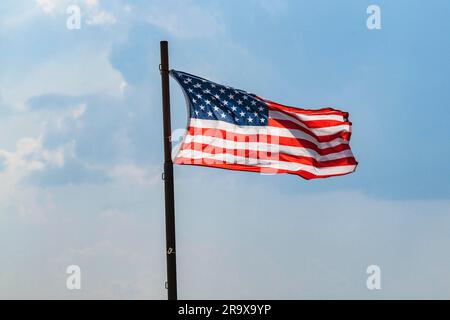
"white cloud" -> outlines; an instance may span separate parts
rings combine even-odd
[[[252,188],[248,188],[248,180],[241,175],[222,175],[204,169],[201,175],[190,175],[188,180],[178,179],[177,192],[177,214],[179,278],[184,282],[180,295],[186,299],[271,299],[358,298],[362,299],[385,298],[448,298],[450,293],[448,271],[450,260],[444,253],[449,244],[448,223],[449,201],[380,201],[358,192],[284,193],[272,187],[270,197],[261,198],[277,177],[265,177],[266,183],[252,183]],[[27,202],[22,214],[24,219],[35,221],[46,220],[46,225],[28,226],[29,233],[24,240],[27,249],[19,256],[6,254],[4,260],[10,259],[14,262],[4,264],[3,271],[9,276],[0,280],[0,297],[26,297],[33,295],[37,298],[74,298],[59,284],[64,283],[56,275],[69,264],[78,263],[86,273],[89,290],[82,290],[77,297],[93,299],[116,298],[164,298],[166,293],[163,288],[165,276],[164,259],[163,206],[158,186],[149,191],[147,187],[102,185],[97,187],[71,186],[52,190],[53,199],[44,194]],[[382,269],[382,291],[375,293],[366,289],[366,268],[370,264],[379,264]],[[46,268],[37,281],[41,286],[30,280],[35,275],[32,271],[37,262],[43,260]],[[11,241],[15,235],[1,234],[2,241]],[[205,178],[215,180],[213,193],[210,184],[205,184]],[[20,281],[12,275],[23,277],[27,281]],[[22,193],[15,201],[29,194]],[[32,252],[39,252],[38,260]]]
[[[128,13],[132,11],[132,7],[131,6],[127,4],[127,5],[124,6],[123,9],[126,13]]]
[[[117,20],[116,19],[114,15],[114,14],[104,11],[99,11],[101,12],[97,12],[90,15],[86,22],[87,25],[96,26],[102,26],[115,24]]]
[[[57,0],[36,0],[36,5],[46,14],[51,14],[55,9],[56,8],[59,1]]]
[[[130,184],[145,187],[153,185],[159,182],[161,178],[161,173],[154,168],[146,168],[133,164],[116,165],[108,171],[110,176],[125,184]]]
[[[82,116],[86,111],[87,107],[85,103],[83,103],[76,107],[75,108],[72,112],[72,118],[76,120],[82,117]]]
[[[116,16],[112,12],[108,12],[100,9],[100,5],[98,0],[85,0],[84,2],[86,6],[87,16],[86,24],[89,26],[103,26],[112,25],[117,22]]]
[[[17,205],[17,212],[18,216],[22,221],[30,223],[44,223],[48,221],[48,215],[55,207],[51,194],[48,194],[44,196],[36,190],[32,189],[28,189],[20,194],[20,200]]]
[[[0,31],[5,33],[25,25],[33,21],[37,17],[41,16],[43,14],[47,16],[51,16],[60,13],[64,13],[65,6],[69,0],[35,0],[33,5],[33,1],[12,1],[15,5],[9,5],[8,9],[0,11],[0,22],[1,26]]]
[[[1,28],[0,32],[3,32],[10,31],[16,28],[25,24],[29,21],[33,19],[38,13],[38,9],[34,8],[23,8],[23,10],[19,10],[18,12],[14,12],[12,15],[2,16],[1,22]]]
[[[148,8],[147,21],[153,25],[162,29],[174,36],[181,38],[210,38],[224,33],[224,26],[219,11],[211,7],[205,6],[200,7],[189,1],[167,1],[158,3],[158,5],[152,5]]]
[[[99,297],[120,299],[147,298],[158,299],[164,295],[164,263],[160,258],[164,240],[160,233],[160,220],[164,215],[151,215],[152,209],[160,211],[156,196],[146,188],[136,188],[127,186],[127,193],[115,185],[89,186],[80,187],[71,185],[61,188],[21,190],[10,199],[8,208],[0,206],[0,220],[5,227],[0,234],[1,243],[13,242],[20,235],[20,240],[0,253],[0,263],[3,267],[0,277],[0,298],[38,298],[75,299],[79,298],[94,299]],[[65,268],[71,264],[77,264],[82,268],[84,289],[77,292],[68,291],[64,285],[66,278]],[[130,194],[137,199],[145,199],[146,203],[140,203],[138,210],[135,206],[125,209],[119,204],[130,200]],[[39,265],[39,276],[37,282],[32,279],[37,265]]]
[[[17,109],[24,110],[26,106],[26,102],[32,97],[49,93],[55,93],[65,95],[77,95],[104,94],[117,97],[122,95],[121,86],[124,80],[121,74],[110,65],[107,50],[100,52],[86,48],[80,48],[69,54],[64,54],[26,71],[26,74],[19,73],[13,74],[0,78],[0,85],[3,89],[3,98],[6,103],[16,107]]]
[[[49,165],[53,165],[59,167],[63,166],[67,155],[73,154],[73,142],[63,146],[54,150],[45,149],[42,144],[42,136],[36,137],[25,137],[17,141],[15,150],[11,152],[0,148],[0,160],[2,160],[2,168],[0,171],[0,200],[0,205],[12,195],[18,192],[17,184],[23,179],[33,172],[42,170]]]
[[[122,95],[124,94],[128,86],[127,82],[126,81],[122,81],[122,83],[120,85],[120,91]]]
[[[87,7],[92,8],[98,7],[99,3],[98,4],[98,0],[86,0],[84,1],[87,6]]]
[[[35,138],[31,137],[26,137],[19,140],[16,145],[16,149],[14,152],[10,152],[0,149],[0,156],[5,158],[6,171],[19,171],[23,174],[31,171],[43,169],[48,164],[54,164],[60,166],[64,165],[64,155],[63,150],[60,149],[52,151],[46,150],[42,145],[42,137]]]
[[[286,13],[288,9],[288,3],[284,0],[256,0],[257,4],[259,4],[265,11],[271,15],[276,15]]]
[[[108,25],[116,23],[116,18],[114,14],[100,9],[100,5],[98,0],[86,0],[82,1],[78,0],[73,1],[69,0],[35,0],[35,6],[30,6],[29,4],[20,6],[18,5],[10,10],[7,14],[0,13],[0,21],[2,28],[0,32],[13,29],[24,25],[33,21],[33,19],[43,14],[47,16],[67,15],[66,8],[71,5],[78,5],[83,11],[82,20],[86,22],[87,25],[95,26]]]

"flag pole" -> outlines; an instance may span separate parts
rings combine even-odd
[[[175,241],[175,223],[174,198],[173,165],[171,157],[171,128],[170,105],[169,76],[169,68],[168,45],[168,41],[160,41],[160,48],[161,61],[160,68],[162,88],[163,129],[164,141],[164,171],[163,175],[165,195],[165,216],[166,238],[167,279],[166,286],[168,293],[168,300],[177,300],[176,258]]]

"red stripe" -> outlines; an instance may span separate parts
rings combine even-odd
[[[282,105],[266,99],[258,97],[258,98],[266,103],[269,108],[275,110],[279,111],[283,111],[300,114],[311,115],[339,115],[343,116],[345,121],[349,120],[348,119],[348,112],[346,112],[336,109],[332,108],[310,109],[305,109],[288,106]]]
[[[342,125],[346,125],[351,126],[351,122],[346,121],[330,120],[302,120],[298,118],[294,118],[299,121],[300,121],[310,128],[322,128],[338,126]]]
[[[189,127],[187,132],[192,136],[207,136],[240,142],[258,142],[288,146],[298,147],[310,149],[316,151],[320,155],[327,155],[340,152],[345,150],[349,150],[350,148],[349,144],[345,143],[332,147],[320,149],[316,144],[308,140],[298,138],[284,137],[260,134],[238,134],[220,129]]]
[[[352,123],[348,121],[344,121],[331,119],[311,120],[308,120],[302,119],[302,116],[307,116],[302,114],[297,114],[283,110],[276,110],[272,109],[272,111],[276,112],[281,113],[286,116],[301,123],[310,128],[320,128],[337,126],[342,125],[347,125],[351,126]],[[326,116],[328,115],[324,115],[320,114],[322,115],[315,115],[318,116]]]
[[[277,119],[269,118],[269,122],[268,125],[273,127],[291,129],[299,130],[309,135],[315,139],[319,142],[329,142],[337,138],[341,138],[347,141],[350,139],[351,133],[347,131],[341,131],[337,133],[330,135],[325,135],[319,136],[307,128],[305,128],[289,120],[281,120]]]
[[[274,174],[286,173],[298,175],[307,180],[319,178],[325,178],[335,176],[339,176],[349,174],[347,173],[327,175],[315,175],[309,172],[302,170],[296,171],[276,169],[264,168],[259,167],[255,166],[238,164],[219,164],[211,163],[202,159],[177,158],[173,161],[177,164],[184,165],[191,165],[211,167],[232,170],[244,171],[259,172],[267,174],[273,173]]]
[[[319,161],[312,157],[290,155],[285,153],[277,153],[244,149],[231,149],[220,147],[216,147],[211,145],[192,142],[183,144],[181,150],[192,150],[215,154],[228,154],[247,158],[280,161],[291,162],[313,166],[317,168],[335,167],[340,166],[357,165],[356,160],[352,157],[348,157],[325,161]]]

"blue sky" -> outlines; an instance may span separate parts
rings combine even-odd
[[[280,103],[311,108],[329,106],[348,111],[353,125],[352,148],[360,166],[354,174],[338,178],[308,181],[287,175],[270,176],[185,166],[175,168],[179,293],[180,298],[450,298],[450,258],[445,253],[450,245],[450,172],[447,168],[450,151],[449,103],[450,2],[438,0],[431,5],[423,1],[286,1],[282,0],[182,1],[62,0],[6,1],[0,3],[0,243],[0,298],[165,298],[165,275],[163,197],[161,176],[162,138],[159,63],[159,40],[169,40],[171,67],[255,93]],[[171,86],[173,129],[182,129],[187,119],[182,91],[173,80]],[[65,267],[73,263],[82,267],[82,290],[76,292],[65,289]],[[366,290],[366,266],[377,263],[382,269],[382,291]],[[81,30],[66,29],[67,7],[73,3],[81,8]],[[366,9],[371,3],[381,7],[381,30],[368,30]]]

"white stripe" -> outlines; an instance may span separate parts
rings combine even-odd
[[[325,121],[329,120],[333,120],[337,121],[344,122],[344,117],[341,115],[312,115],[302,114],[294,112],[284,110],[284,112],[287,112],[293,116],[303,121],[316,121],[325,120]]]
[[[270,110],[269,113],[269,118],[281,120],[288,120],[292,122],[309,130],[318,136],[323,136],[335,134],[343,131],[350,132],[350,127],[348,124],[318,128],[311,128],[304,124],[301,120],[294,118],[295,114],[288,115],[284,113],[278,111],[274,111]]]
[[[205,144],[224,149],[234,149],[255,151],[264,152],[272,152],[275,157],[277,153],[282,153],[297,156],[311,157],[319,161],[326,161],[349,157],[353,157],[351,150],[346,150],[339,152],[326,155],[320,155],[314,150],[306,148],[281,145],[272,143],[256,142],[238,142],[210,136],[198,135],[192,135],[188,134],[184,139],[184,143],[198,143]]]
[[[298,163],[281,161],[249,158],[240,156],[236,156],[228,154],[213,154],[192,150],[181,150],[177,156],[177,158],[187,158],[195,160],[211,160],[213,164],[240,164],[256,166],[264,168],[268,168],[282,170],[297,171],[302,170],[317,175],[329,175],[350,173],[355,169],[356,165],[341,166],[322,168],[317,168],[313,166]]]
[[[189,125],[197,128],[216,129],[230,131],[230,133],[250,135],[251,134],[258,134],[284,137],[302,139],[307,140],[315,144],[320,149],[324,149],[337,146],[343,144],[348,144],[348,141],[341,138],[336,138],[328,142],[318,142],[316,138],[300,130],[281,128],[269,126],[241,126],[218,120],[210,120],[191,118]]]

